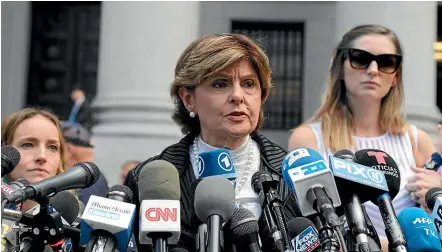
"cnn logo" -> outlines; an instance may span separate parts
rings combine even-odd
[[[162,220],[163,221],[169,221],[169,220],[173,221],[177,221],[178,215],[178,213],[177,208],[148,208],[145,213],[145,216],[148,221],[154,222]]]

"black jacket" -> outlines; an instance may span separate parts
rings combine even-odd
[[[96,124],[93,112],[93,110],[89,101],[85,97],[85,99],[80,108],[76,116],[76,121],[85,128],[89,130],[91,132],[92,127]]]
[[[137,207],[136,211],[139,212],[138,177],[145,164],[151,161],[160,159],[172,163],[178,170],[180,177],[181,203],[181,234],[178,246],[186,249],[189,251],[196,251],[195,246],[195,234],[200,223],[197,219],[194,212],[192,199],[193,197],[191,188],[192,182],[196,180],[190,160],[189,152],[189,148],[197,134],[191,133],[181,139],[179,143],[169,146],[161,153],[141,163],[135,168],[129,172],[126,178],[125,183],[132,191],[134,195],[134,200]],[[284,202],[283,208],[286,220],[287,221],[298,216],[301,216],[294,197],[289,190],[282,177],[281,172],[282,161],[287,152],[266,138],[260,132],[253,132],[251,135],[252,139],[258,143],[261,156],[260,170],[263,170],[269,173],[276,179],[281,181],[277,189],[280,197]],[[140,251],[147,251],[147,246],[139,244],[139,216],[137,213],[135,221],[134,231],[139,252]],[[272,247],[273,240],[269,237],[264,237],[261,233],[261,238],[264,251],[268,251]],[[259,221],[260,230],[264,228],[262,217]]]

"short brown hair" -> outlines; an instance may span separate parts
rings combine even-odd
[[[21,123],[27,119],[31,118],[37,115],[41,115],[53,122],[57,129],[60,143],[60,165],[57,173],[61,173],[66,169],[65,154],[65,143],[63,135],[61,130],[60,123],[59,119],[52,113],[46,110],[37,108],[25,108],[18,111],[8,115],[1,123],[1,146],[9,145],[13,142],[13,138],[16,130]]]
[[[175,68],[175,78],[171,85],[170,94],[175,104],[175,110],[172,117],[177,124],[181,126],[181,130],[184,135],[193,131],[200,131],[200,123],[198,117],[191,118],[179,95],[179,90],[182,86],[189,90],[193,90],[198,85],[218,72],[239,61],[245,59],[249,60],[258,75],[262,91],[262,104],[267,98],[272,85],[271,76],[271,70],[268,58],[262,48],[248,37],[240,34],[216,34],[202,37],[192,42],[185,50],[180,57]],[[263,113],[261,109],[258,121],[257,128],[261,126],[263,122]]]

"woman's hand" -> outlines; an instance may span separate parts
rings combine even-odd
[[[412,200],[420,204],[421,205],[426,207],[425,196],[428,190],[434,187],[442,187],[442,180],[440,175],[435,171],[422,168],[412,167],[410,168],[416,173],[408,180],[408,184],[404,187],[411,193]]]

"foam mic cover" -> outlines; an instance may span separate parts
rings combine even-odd
[[[179,175],[177,170],[173,164],[163,160],[154,160],[154,161],[147,163],[142,169],[139,175],[139,181],[143,181],[143,183],[138,183],[139,199],[140,202],[144,200],[180,200],[180,188]]]
[[[181,229],[180,208],[180,184],[178,171],[173,164],[163,160],[155,160],[144,165],[141,169],[139,176],[139,181],[143,181],[143,183],[138,183],[139,201],[141,202],[140,211],[139,240],[140,244],[147,244],[154,245],[155,240],[171,244],[175,244],[179,242]]]
[[[195,196],[195,192],[197,187],[202,180],[201,178],[199,179],[198,179],[192,182],[191,186],[191,190],[192,194],[191,192],[192,202],[192,206],[194,205],[193,202],[194,204]]]
[[[409,252],[438,252],[442,251],[441,244],[435,226],[433,222],[429,216],[423,209],[415,207],[405,208],[398,216],[398,219],[407,240],[407,248]]]
[[[207,223],[207,241],[205,244],[205,251],[209,252],[222,251],[222,236],[221,231],[223,222],[231,217],[233,213],[235,205],[235,194],[233,185],[229,180],[222,176],[213,176],[203,179],[197,186],[195,191],[194,206],[196,214],[201,221]]]
[[[63,191],[50,198],[49,202],[53,207],[57,211],[58,211],[63,218],[70,224],[72,224],[76,219],[79,214],[80,210],[80,207],[78,199],[71,192],[67,191]]]
[[[199,219],[204,223],[210,216],[215,215],[221,216],[223,220],[228,220],[232,215],[234,210],[235,202],[235,194],[234,189],[231,183],[225,178],[221,176],[214,176],[203,179],[196,188],[195,192],[194,205],[196,213]]]
[[[292,245],[294,249],[294,252],[310,252],[319,251],[320,245],[319,236],[315,226],[312,221],[306,218],[302,217],[299,217],[292,219],[287,223],[288,229],[292,238]]]
[[[261,251],[259,244],[259,237],[258,239],[259,227],[258,222],[255,217],[253,213],[248,210],[244,208],[236,208],[233,213],[231,217],[224,227],[226,231],[231,237],[237,251],[245,251],[256,252]]]
[[[1,148],[1,175],[2,177],[10,173],[16,167],[20,160],[20,154],[17,149],[9,145],[6,145]]]
[[[383,172],[385,176],[388,186],[389,192],[391,199],[394,199],[398,193],[400,188],[401,175],[397,164],[391,156],[387,153],[381,150],[373,149],[364,149],[356,152],[355,154],[359,164],[364,165]]]
[[[210,150],[212,151],[203,152],[199,154],[198,166],[198,170],[199,178],[202,178],[219,175],[224,177],[233,183],[235,183],[236,177],[236,171],[232,161],[230,151],[226,149],[220,148],[221,149]]]

